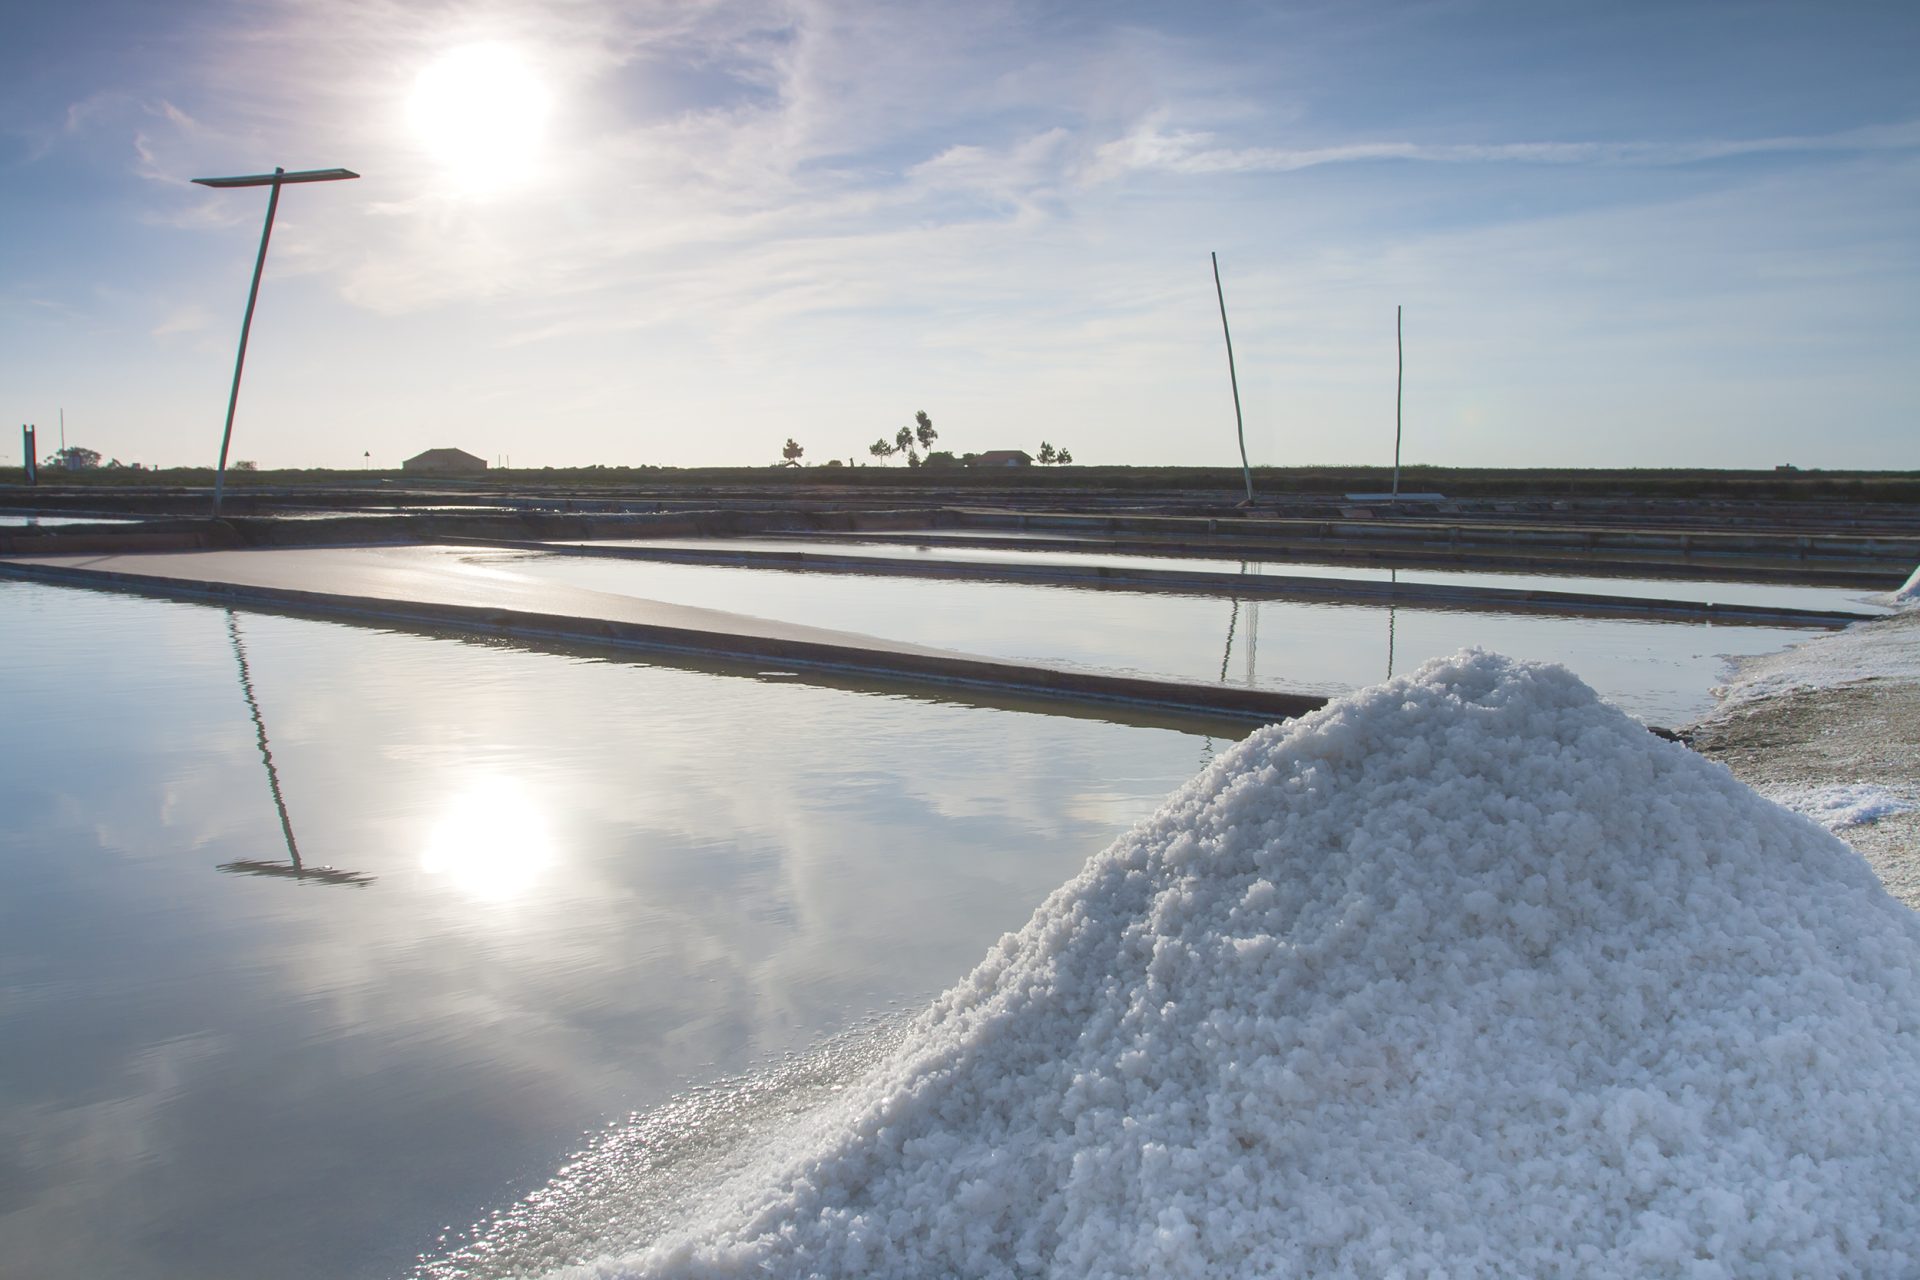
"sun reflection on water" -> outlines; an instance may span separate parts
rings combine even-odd
[[[555,860],[555,847],[547,817],[522,786],[511,779],[487,778],[474,781],[454,798],[427,840],[421,867],[430,874],[445,876],[459,890],[485,902],[505,902],[522,896],[545,875]]]

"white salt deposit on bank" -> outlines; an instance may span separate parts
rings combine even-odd
[[[1917,567],[1900,589],[1892,593],[1892,602],[1898,607],[1906,608],[1920,605],[1920,567]]]
[[[1244,741],[1088,866],[909,1029],[898,1054],[649,1251],[572,1273],[599,1276],[855,1276],[1920,1275],[1920,917],[1890,899],[1852,850],[1679,746],[1656,739],[1565,671],[1470,652]]]
[[[1870,824],[1883,818],[1916,809],[1913,802],[1885,787],[1869,783],[1849,783],[1820,787],[1767,790],[1764,795],[1794,812],[1811,818],[1830,830]]]
[[[1736,676],[1714,691],[1721,702],[1714,715],[1736,711],[1746,703],[1799,691],[1830,688],[1876,678],[1920,681],[1920,608],[1910,608],[1884,619],[1853,624],[1843,630],[1822,634],[1777,653],[1739,659]]]

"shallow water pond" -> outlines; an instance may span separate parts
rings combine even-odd
[[[1711,689],[1729,674],[1728,656],[1774,652],[1818,632],[1788,628],[1266,600],[1258,601],[1020,584],[819,574],[588,558],[529,552],[468,552],[461,558],[545,582],[839,629],[985,656],[1197,681],[1224,681],[1328,695],[1352,691],[1473,644],[1521,658],[1565,663],[1602,693],[1645,722],[1675,725],[1697,718],[1713,707]]]
[[[106,525],[136,523],[134,519],[122,517],[92,516],[60,516],[0,510],[0,528],[16,528],[56,527],[79,525]]]
[[[401,1273],[442,1234],[542,1186],[589,1129],[929,997],[952,983],[1096,851],[1200,767],[1218,743],[1170,731],[834,690],[18,583],[0,583],[9,661],[0,673],[6,742],[0,777],[0,1045],[0,1273],[138,1278],[377,1277]]]
[[[1125,568],[1410,583],[1609,595],[1629,598],[1879,614],[1893,611],[1886,597],[1858,589],[1769,583],[1723,582],[1708,578],[1678,579],[1605,577],[1537,573],[1378,567],[1285,561],[1161,556],[1129,553],[1049,550],[1043,541],[1032,549],[988,548],[943,544],[935,534],[922,543],[879,542],[794,535],[789,537],[622,539],[596,540],[571,545],[680,548],[708,551],[805,552],[891,559],[1018,565],[1095,565]]]

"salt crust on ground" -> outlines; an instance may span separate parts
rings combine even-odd
[[[1842,630],[1823,634],[1776,653],[1739,659],[1736,676],[1713,691],[1719,700],[1713,717],[1735,712],[1751,702],[1777,697],[1799,690],[1818,690],[1873,679],[1920,681],[1920,607],[1909,607],[1887,618],[1854,624]]]
[[[1920,604],[1920,566],[1916,568],[1904,585],[1892,594],[1893,603],[1901,607],[1911,607]]]
[[[1468,652],[1257,734],[1225,755],[1065,885],[908,1031],[902,1051],[799,1142],[723,1194],[686,1236],[583,1274],[627,1276],[1801,1276],[1920,1275],[1920,917],[1889,898],[1857,855],[1811,823],[1754,795],[1719,766],[1656,738],[1563,670]]]
[[[1910,801],[1885,787],[1869,783],[1849,783],[1818,787],[1801,787],[1764,790],[1764,795],[1787,808],[1811,818],[1830,830],[1871,824],[1885,817],[1914,810],[1916,806]]]

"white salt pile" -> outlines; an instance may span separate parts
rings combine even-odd
[[[1895,605],[1903,608],[1920,605],[1920,567],[1916,567],[1914,571],[1902,586],[1892,594],[1892,600]]]
[[[685,1235],[587,1274],[631,1276],[1743,1276],[1920,1275],[1920,917],[1891,900],[1849,848],[1606,705],[1567,671],[1468,652],[1256,736],[1232,750],[1065,886],[909,1030],[903,1050],[792,1152],[731,1187]]]

